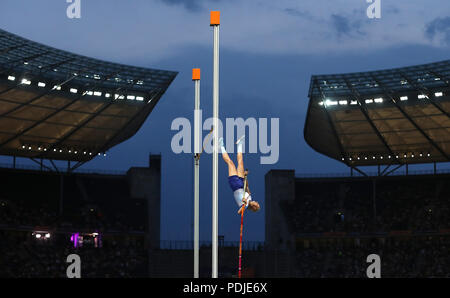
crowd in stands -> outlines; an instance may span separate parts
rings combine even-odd
[[[70,235],[54,235],[49,239],[36,239],[29,232],[7,231],[0,231],[0,278],[67,278],[66,271],[70,263],[67,263],[67,256],[71,254],[79,254],[81,261],[81,278],[111,278],[146,277],[148,270],[147,252],[143,243],[128,244],[124,239],[103,239],[102,247],[95,247],[91,245],[75,248],[70,239]]]
[[[0,277],[66,277],[67,266],[66,259],[69,254],[78,254],[82,262],[82,277],[148,277],[148,217],[147,200],[143,197],[133,197],[131,193],[131,183],[128,176],[120,175],[78,174],[1,169],[2,188],[0,188]],[[83,236],[84,245],[75,248],[71,238],[74,232]],[[102,244],[96,247],[92,245],[93,240],[86,235],[100,235]],[[39,238],[32,234],[38,231],[45,231]]]
[[[377,254],[381,261],[381,277],[389,277],[393,278],[406,277],[413,278],[450,277],[450,259],[448,255],[450,250],[450,236],[435,236],[431,237],[402,237],[363,239],[350,239],[351,243],[344,244],[343,241],[331,240],[320,245],[314,245],[310,243],[307,247],[298,247],[296,253],[296,261],[295,277],[319,278],[367,278],[366,271],[368,266],[367,257],[372,254]]]
[[[377,179],[375,184],[371,180],[339,181],[309,181],[298,180],[296,184],[296,198],[291,203],[287,200],[280,202],[293,232],[298,233],[349,232],[367,233],[372,232],[387,232],[395,230],[431,231],[450,228],[450,177],[442,178],[424,178],[414,177],[402,178],[394,177],[398,179]]]
[[[144,238],[147,230],[147,218],[145,200],[132,199],[127,195],[125,182],[115,183],[121,187],[121,192],[117,191],[117,186],[103,192],[103,201],[89,190],[95,186],[77,184],[66,178],[64,201],[59,201],[59,193],[52,190],[47,192],[46,182],[49,188],[59,186],[51,180],[41,178],[39,190],[43,192],[35,194],[30,190],[13,185],[0,189],[0,277],[38,278],[57,277],[65,278],[68,265],[65,260],[69,254],[78,254],[82,261],[82,277],[148,277],[148,252],[143,243],[128,243],[124,240],[132,236]],[[103,238],[103,246],[94,248],[91,244],[75,248],[74,243],[70,241],[71,234],[76,232],[89,233],[97,232],[102,234],[117,235],[115,239]],[[50,239],[37,239],[31,234],[37,229],[48,230],[51,234]],[[38,176],[34,175],[27,181],[30,183]],[[129,215],[138,209],[134,216]],[[82,196],[80,189],[85,188]],[[103,189],[108,187],[104,184]]]
[[[30,227],[43,226],[54,228],[65,228],[87,230],[110,231],[145,231],[145,217],[141,221],[129,222],[119,212],[106,215],[96,206],[84,205],[76,209],[68,210],[61,214],[53,207],[46,203],[39,203],[29,204],[28,202],[18,199],[12,200],[0,199],[0,225],[13,227],[16,226],[26,226]]]
[[[297,238],[294,254],[296,259],[295,277],[354,277],[365,278],[368,264],[366,259],[369,254],[377,254],[381,258],[381,277],[450,277],[450,176],[429,176],[393,177],[373,179],[296,179],[295,200],[281,200],[280,205],[291,231]]]

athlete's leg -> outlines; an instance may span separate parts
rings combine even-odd
[[[244,135],[237,141],[237,162],[238,160],[237,174],[238,176],[243,178],[244,176],[245,168],[244,170],[243,152],[242,154],[243,148]]]
[[[223,160],[227,163],[228,167],[228,171],[229,175],[227,176],[231,176],[238,175],[238,173],[234,163],[233,162],[226,151],[223,142],[223,138],[220,138],[219,140],[219,144],[221,151]]]

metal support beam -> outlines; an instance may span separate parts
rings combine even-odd
[[[52,159],[49,160],[57,173],[59,173],[59,171],[56,165]]]
[[[380,174],[380,176],[383,176],[386,171],[392,166],[392,162],[391,164],[387,165],[384,169]]]
[[[60,174],[60,192],[59,209],[59,216],[61,216],[63,215],[64,201],[64,175],[62,174]]]
[[[49,171],[53,171],[53,169],[49,167],[44,165],[43,162],[42,158],[40,161],[37,161],[33,158],[29,158],[30,160],[34,162],[40,166],[40,170],[42,171],[44,167],[45,168],[49,170]]]
[[[390,176],[388,175],[394,172],[398,169],[404,166],[404,164],[400,165],[399,165],[392,170],[386,173],[384,176]]]
[[[350,167],[352,168],[359,173],[365,177],[368,177],[368,175],[364,172],[356,167]]]
[[[211,11],[211,20],[210,24],[213,28],[213,143],[212,182],[212,278],[218,278],[218,149],[219,127],[219,39],[220,17],[220,11]]]
[[[195,69],[197,70],[193,70],[193,80],[195,85],[194,114],[194,271],[194,278],[199,278],[199,165],[201,149],[201,141],[200,134],[201,136],[200,93],[200,69]]]
[[[372,184],[373,190],[372,194],[373,198],[373,222],[375,225],[376,221],[377,214],[376,201],[377,193],[376,188],[376,178],[372,179]]]

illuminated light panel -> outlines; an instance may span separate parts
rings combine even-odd
[[[32,84],[31,83],[31,81],[27,79],[23,78],[25,79],[22,79],[21,84],[28,85]]]
[[[325,105],[328,106],[333,106],[338,104],[338,103],[337,101],[333,101],[328,99],[325,101]]]

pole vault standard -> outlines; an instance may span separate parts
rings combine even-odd
[[[212,183],[212,278],[218,278],[218,155],[219,121],[219,38],[220,16],[220,11],[211,11],[210,16],[210,26],[212,26],[214,30],[213,36],[214,42],[213,50],[214,54],[213,65],[213,159],[212,172],[213,176]]]
[[[199,278],[199,163],[201,151],[202,147],[201,146],[200,138],[201,128],[200,123],[201,119],[200,112],[200,69],[192,69],[192,79],[195,85],[195,96],[194,119],[194,185],[194,271],[194,278]]]

